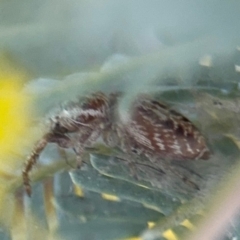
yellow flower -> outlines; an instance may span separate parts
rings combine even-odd
[[[17,157],[21,151],[27,135],[27,130],[29,123],[29,101],[28,97],[23,94],[21,89],[22,85],[18,78],[12,75],[0,73],[0,171],[10,173],[20,166],[17,163]]]
[[[22,74],[5,61],[2,60],[0,55],[0,210],[1,214],[0,218],[0,222],[6,226],[11,225],[12,217],[17,215],[13,213],[16,205],[14,196],[8,190],[9,177],[14,176],[21,168],[23,163],[19,159],[21,155],[23,147],[28,139],[27,130],[29,122],[29,104],[30,102],[27,96],[22,93],[22,86],[25,75]]]

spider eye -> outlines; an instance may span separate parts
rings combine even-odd
[[[65,133],[69,131],[64,127],[61,125],[59,121],[58,121],[54,123],[56,124],[55,125],[53,131],[57,133]]]
[[[58,122],[56,122],[54,128],[56,129],[60,129],[60,123]]]
[[[64,133],[66,132],[66,128],[65,128],[62,126],[61,125],[59,116],[56,116],[50,119],[51,123],[51,128],[52,132],[59,133]]]
[[[215,100],[214,99],[213,104],[218,106],[222,106],[222,103],[220,101],[216,100]]]

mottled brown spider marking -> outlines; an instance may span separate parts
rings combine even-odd
[[[180,160],[191,159],[209,159],[209,151],[204,138],[199,131],[187,118],[176,112],[169,109],[164,105],[147,97],[136,99],[132,109],[132,114],[129,122],[122,125],[120,124],[121,132],[123,132],[129,146],[133,145],[141,151],[144,155],[148,156],[151,161],[151,156],[160,159]]]
[[[70,148],[74,149],[78,166],[81,167],[81,159],[85,149],[92,146],[100,136],[109,147],[117,146],[130,156],[138,156],[142,155],[146,157],[153,163],[157,164],[157,162],[164,159],[168,160],[205,159],[209,159],[209,151],[204,138],[196,127],[185,117],[161,103],[153,99],[146,95],[139,95],[130,107],[131,111],[128,119],[121,120],[118,104],[119,99],[123,97],[121,93],[113,93],[108,95],[98,92],[85,98],[83,102],[71,102],[48,119],[49,130],[37,144],[28,158],[23,173],[23,181],[27,194],[31,196],[31,189],[29,177],[29,173],[47,144],[52,142],[63,148]]]

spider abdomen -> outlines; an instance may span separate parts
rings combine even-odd
[[[126,144],[135,146],[139,151],[144,153],[149,156],[150,155],[165,159],[175,160],[200,159],[208,159],[210,153],[204,138],[200,132],[187,118],[176,112],[167,108],[166,106],[152,99],[142,97],[134,102],[132,106],[129,121],[121,125],[120,128],[124,133],[122,135],[126,140]]]

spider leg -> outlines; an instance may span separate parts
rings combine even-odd
[[[136,180],[138,181],[139,179],[140,181],[139,177],[136,172],[136,168],[135,170],[136,167],[134,162],[128,161],[127,164],[129,168],[131,176]]]
[[[80,169],[82,165],[83,161],[83,159],[82,158],[86,148],[90,147],[94,144],[101,134],[102,133],[102,129],[99,128],[97,124],[94,128],[96,130],[89,132],[88,131],[84,134],[83,134],[74,141],[75,143],[73,150],[75,151],[76,157],[77,168]]]
[[[33,150],[27,159],[25,166],[22,172],[23,184],[26,192],[28,196],[31,196],[31,187],[30,182],[29,173],[32,169],[33,167],[36,163],[39,156],[48,143],[48,137],[47,135],[41,139],[35,146]]]
[[[187,185],[196,190],[200,190],[199,186],[194,182],[189,179],[189,178],[184,175],[180,173],[176,170],[175,170],[173,166],[169,165],[168,167],[169,171],[176,175],[179,178]]]
[[[24,169],[22,171],[23,184],[26,192],[28,196],[31,196],[31,188],[29,174],[36,163],[39,156],[44,149],[48,143],[52,142],[58,144],[58,146],[65,148],[69,148],[67,147],[71,146],[71,142],[69,138],[66,136],[61,134],[55,133],[47,133],[42,139],[37,142],[34,148],[31,153],[28,157],[26,161]]]
[[[61,157],[65,160],[67,165],[68,165],[72,168],[74,168],[74,166],[70,163],[65,150],[63,148],[59,147],[58,146],[58,151]]]
[[[130,155],[125,153],[124,155],[124,153],[120,155],[115,156],[127,162],[127,164],[129,167],[130,173],[131,175],[134,179],[139,180],[139,177],[136,171],[136,168],[140,166],[152,169],[152,171],[156,171],[160,173],[158,174],[164,174],[171,173],[173,174],[180,179],[187,185],[192,188],[196,190],[200,190],[200,188],[196,183],[192,181],[187,177],[176,170],[171,164],[172,163],[164,163],[164,161],[161,161],[161,164],[156,165],[152,165],[152,164],[150,161],[149,164],[145,162],[141,162],[141,161],[137,155],[131,154]],[[197,173],[195,174],[201,178],[201,176]],[[189,172],[193,174],[190,170]],[[178,164],[177,167],[179,167]]]
[[[82,161],[83,163],[82,158],[82,157],[84,150],[83,152],[83,147],[82,149],[79,145],[78,147],[74,147],[73,149],[76,155],[77,170],[78,169],[80,169],[82,165]]]
[[[173,163],[174,165],[175,167],[175,165],[179,168],[181,168],[185,170],[191,174],[196,176],[201,179],[203,179],[203,177],[198,173],[192,169],[191,169],[184,165],[179,164],[179,161]]]

